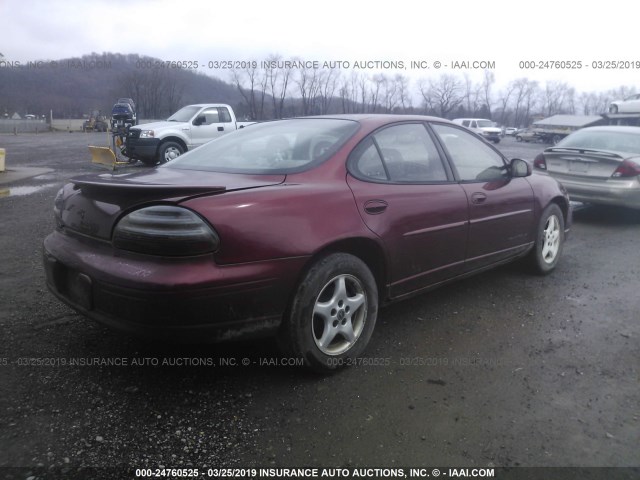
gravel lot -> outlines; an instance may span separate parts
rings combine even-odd
[[[7,168],[44,167],[51,172],[0,186],[0,333],[0,474],[10,478],[85,475],[77,469],[97,466],[107,479],[116,465],[133,468],[296,467],[393,467],[640,466],[640,255],[640,212],[592,207],[579,208],[558,270],[548,277],[530,276],[518,265],[507,266],[383,309],[364,363],[327,377],[310,374],[280,357],[272,341],[205,346],[161,345],[116,334],[76,314],[47,292],[41,260],[41,241],[53,229],[52,206],[55,193],[70,176],[104,170],[90,164],[86,144],[106,144],[105,134],[0,135],[0,146],[7,149]],[[505,139],[497,146],[508,156],[531,160],[544,146]],[[107,358],[122,365],[101,365]],[[147,167],[137,166],[118,169],[123,172]]]

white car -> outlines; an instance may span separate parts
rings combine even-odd
[[[491,141],[495,143],[499,143],[502,135],[502,129],[495,126],[495,122],[487,119],[473,118],[458,118],[452,120],[452,122],[461,125],[478,134],[486,140]]]
[[[609,107],[609,113],[613,114],[620,113],[640,113],[640,94],[635,94],[628,97],[623,100],[617,100],[612,102]]]
[[[518,130],[517,128],[513,127],[507,127],[505,130],[505,135],[514,136],[515,136]]]

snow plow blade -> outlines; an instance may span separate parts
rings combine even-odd
[[[118,164],[117,159],[113,151],[109,147],[97,146],[88,146],[92,158],[91,159],[92,163],[103,165],[115,169],[116,165]]]

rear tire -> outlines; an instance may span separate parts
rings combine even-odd
[[[564,218],[560,208],[557,204],[553,203],[546,207],[541,216],[538,224],[534,248],[530,253],[530,263],[536,273],[543,275],[551,273],[556,267],[562,253],[564,242]]]
[[[618,112],[618,106],[616,105],[611,105],[609,108],[609,113],[613,114],[617,114]]]
[[[320,373],[332,372],[348,365],[363,352],[370,339],[375,326],[378,309],[378,294],[376,282],[369,268],[357,257],[343,253],[334,253],[318,260],[308,271],[300,283],[280,331],[278,340],[285,353],[304,360],[306,366]]]

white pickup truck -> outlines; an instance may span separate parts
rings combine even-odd
[[[221,104],[196,104],[183,107],[165,121],[137,125],[129,129],[126,138],[126,155],[131,158],[140,160],[149,166],[170,161],[187,151],[228,133],[249,125],[254,122],[237,122],[233,109],[229,105]]]

